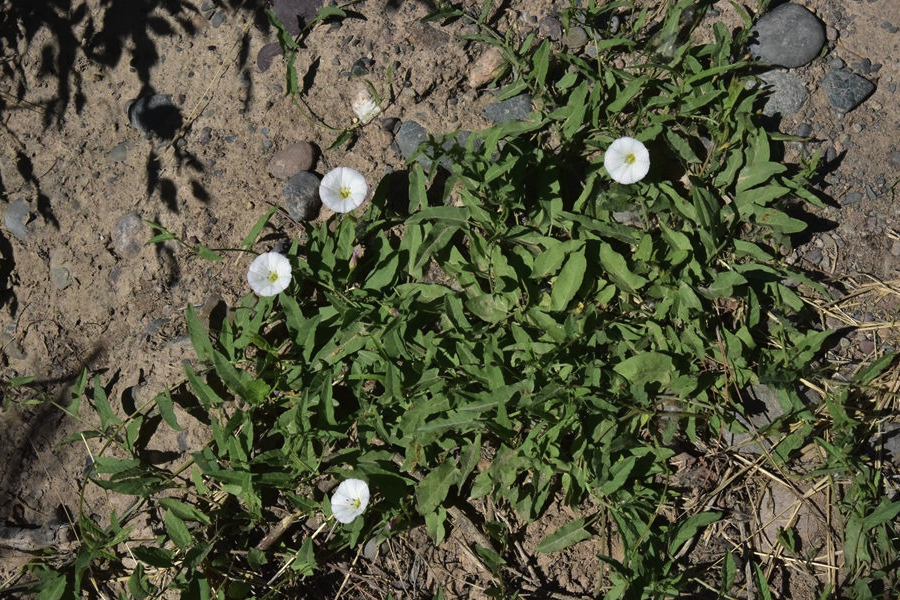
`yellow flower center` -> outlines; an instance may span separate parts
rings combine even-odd
[[[627,165],[631,165],[635,163],[636,161],[636,157],[634,153],[628,153],[627,155],[626,153],[624,160]]]
[[[279,278],[277,271],[270,271],[268,275],[268,281],[271,283],[275,283]]]
[[[341,187],[339,191],[339,195],[341,199],[346,199],[350,197],[351,193],[351,191],[349,187],[343,186],[345,187]]]
[[[349,501],[353,509],[356,510],[360,507],[362,501],[358,498],[353,498]]]

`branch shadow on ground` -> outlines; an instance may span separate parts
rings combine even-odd
[[[250,15],[257,29],[267,31],[271,28],[264,11],[268,2],[261,0],[98,0],[96,4],[87,0],[0,0],[0,55],[7,59],[0,61],[0,71],[5,83],[0,111],[6,112],[10,105],[31,105],[40,111],[43,128],[63,128],[70,110],[80,115],[89,102],[80,64],[82,58],[105,69],[113,69],[126,60],[140,85],[136,100],[157,94],[152,78],[152,68],[162,60],[158,39],[179,36],[193,37],[199,34],[203,21],[216,12]],[[159,119],[161,130],[150,132],[159,139],[173,143],[185,134],[190,123],[184,124],[180,113],[170,110]],[[29,92],[46,81],[53,91],[53,97],[37,106],[25,100]],[[49,198],[38,193],[37,210],[45,220],[59,228]],[[23,178],[40,190],[25,153],[17,165]],[[245,34],[237,60],[239,71],[246,72],[250,41]],[[179,167],[195,167],[201,163],[181,147],[176,153]],[[36,73],[31,74],[21,57],[36,54],[40,57]],[[210,196],[195,179],[191,186],[192,196],[201,200]],[[177,200],[160,188],[163,203],[169,208],[177,207]],[[148,166],[148,192],[155,192],[160,180],[154,181],[152,169]],[[252,94],[248,77],[248,99]]]

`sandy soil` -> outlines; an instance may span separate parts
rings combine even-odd
[[[493,100],[492,91],[470,81],[472,66],[485,49],[459,37],[470,32],[464,22],[421,24],[429,2],[365,0],[353,6],[355,17],[312,32],[296,64],[307,92],[304,105],[285,95],[284,63],[279,59],[264,73],[257,66],[257,52],[276,38],[260,7],[250,2],[54,0],[34,9],[25,0],[2,0],[0,22],[3,78],[0,84],[0,192],[6,217],[0,233],[0,363],[4,379],[33,374],[49,400],[67,406],[73,383],[85,367],[107,388],[117,408],[146,401],[181,377],[181,362],[192,355],[182,316],[188,303],[207,316],[245,296],[248,253],[226,253],[224,261],[207,262],[176,242],[144,245],[154,233],[143,221],[155,221],[189,243],[216,248],[238,248],[254,223],[272,206],[282,206],[285,181],[267,172],[272,156],[294,142],[308,141],[318,149],[314,170],[321,174],[340,164],[358,169],[372,182],[405,163],[393,140],[397,122],[416,120],[433,134],[485,126],[484,107]],[[819,189],[832,206],[815,212],[815,228],[791,258],[832,278],[891,280],[900,266],[900,227],[893,195],[900,159],[897,137],[900,114],[896,85],[900,82],[900,5],[893,0],[809,0],[804,3],[828,25],[828,52],[797,71],[811,95],[800,111],[777,124],[790,134],[803,124],[811,125],[813,142],[788,145],[787,160],[818,149],[831,158]],[[0,524],[47,527],[61,521],[60,508],[72,510],[92,444],[56,445],[59,440],[85,427],[55,407],[8,392],[0,418]],[[452,538],[437,550],[413,535],[405,547],[418,549],[395,564],[382,563],[383,583],[397,590],[395,567],[404,569],[409,598],[444,581],[456,595],[469,594],[491,581]],[[576,595],[592,593],[600,570],[594,555],[611,549],[580,545],[559,560],[528,563],[534,540],[572,517],[557,506],[540,525],[523,532],[523,583]],[[864,75],[878,85],[874,94],[856,110],[842,115],[830,109],[819,83],[837,57],[853,68],[865,59],[877,67]],[[153,93],[171,95],[175,144],[138,131],[128,120],[128,103]],[[382,91],[393,77],[392,101],[373,122],[357,130],[354,142],[328,151],[341,129],[355,124],[351,102],[369,81]],[[494,23],[519,35],[536,30],[541,19],[569,5],[564,1],[510,0]],[[889,329],[849,333],[843,347],[846,357],[862,361],[894,338]],[[887,298],[857,307],[858,321],[891,321],[896,315],[895,302]],[[258,251],[301,231],[286,214],[278,213]],[[96,494],[85,497],[87,513],[107,514],[119,500]],[[22,554],[1,548],[0,565],[14,569]],[[192,439],[175,440],[178,451],[189,450]],[[413,582],[407,568],[425,559]]]

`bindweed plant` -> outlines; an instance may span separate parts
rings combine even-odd
[[[406,171],[385,177],[361,209],[367,186],[356,171],[336,175],[323,194],[346,209],[320,224],[305,224],[305,237],[282,254],[262,253],[248,271],[253,290],[214,331],[189,306],[186,323],[197,359],[185,367],[185,381],[124,418],[114,414],[99,379],[88,396],[101,421],[86,437],[103,443],[85,483],[136,498],[130,510],[103,527],[82,516],[86,547],[62,574],[36,569],[44,597],[77,596],[89,573],[111,587],[119,576],[130,598],[159,597],[171,590],[192,598],[282,598],[330,559],[421,524],[439,544],[464,503],[488,498],[526,522],[538,520],[555,500],[594,508],[543,538],[537,551],[554,553],[596,535],[610,522],[622,548],[618,556],[601,556],[608,567],[596,592],[606,598],[664,598],[704,588],[732,595],[737,571],[731,550],[697,574],[685,557],[700,531],[723,518],[722,510],[700,504],[688,511],[667,481],[677,447],[710,448],[726,437],[746,436],[776,469],[784,468],[815,434],[817,413],[800,382],[816,376],[815,361],[830,333],[810,327],[801,287],[820,289],[806,275],[785,265],[782,252],[806,225],[792,215],[788,203],[820,203],[807,187],[815,162],[791,169],[772,157],[775,136],[758,122],[762,90],[748,85],[753,67],[744,60],[746,33],[712,25],[712,42],[695,44],[692,35],[710,2],[676,1],[658,24],[626,2],[589,3],[564,15],[590,32],[589,50],[575,55],[530,35],[518,42],[485,33],[476,39],[503,47],[512,77],[499,97],[528,94],[534,108],[528,118],[425,143]],[[209,435],[182,465],[162,466],[144,460],[144,448],[158,426],[179,431],[192,416]],[[744,396],[753,385],[773,389],[784,415],[761,434],[745,418]],[[504,550],[487,539],[475,549],[495,574],[503,574]],[[433,18],[487,18],[446,7]],[[511,593],[498,575],[494,596]],[[134,537],[143,518],[153,535]],[[268,213],[253,230],[257,236],[272,215]]]

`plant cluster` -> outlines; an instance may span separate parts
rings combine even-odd
[[[601,523],[612,522],[622,545],[622,557],[602,556],[608,568],[598,592],[607,598],[664,598],[704,587],[728,597],[737,573],[732,552],[694,571],[684,558],[688,543],[723,514],[701,507],[686,511],[666,481],[678,447],[712,447],[727,434],[748,434],[775,465],[785,465],[815,434],[817,411],[800,387],[830,333],[809,327],[800,285],[817,285],[783,262],[781,252],[806,225],[790,214],[788,202],[819,202],[806,188],[815,163],[791,170],[772,156],[774,138],[757,120],[762,91],[747,84],[752,66],[743,60],[747,32],[712,26],[713,41],[696,45],[691,37],[709,3],[681,0],[652,28],[649,14],[621,1],[567,11],[565,25],[579,24],[591,34],[590,53],[566,53],[531,35],[520,42],[486,34],[477,39],[504,48],[510,75],[501,97],[529,93],[535,109],[527,119],[426,143],[407,171],[383,178],[362,210],[368,189],[350,169],[325,177],[324,192],[340,211],[321,224],[305,224],[305,239],[282,254],[261,253],[247,273],[254,291],[212,332],[189,307],[186,322],[198,359],[185,368],[185,381],[123,419],[114,413],[99,379],[88,394],[101,426],[86,435],[103,443],[85,483],[137,498],[131,510],[102,527],[85,515],[78,520],[83,546],[67,569],[35,568],[44,599],[78,595],[88,576],[124,577],[128,597],[147,599],[174,589],[191,598],[279,597],[334,556],[423,523],[436,543],[445,538],[454,506],[485,497],[526,521],[538,519],[553,500],[593,507],[540,542],[539,552],[555,552],[597,534]],[[209,429],[209,441],[184,463],[168,469],[145,461],[142,452],[157,426],[180,430],[188,413]],[[743,416],[745,391],[756,384],[775,390],[785,415],[764,432],[754,431]],[[498,596],[506,595],[501,527],[487,526],[491,539],[474,549],[495,572]],[[151,539],[134,539],[131,527],[141,516],[158,525]],[[485,19],[450,7],[435,14],[436,19],[471,18],[486,28]],[[252,243],[270,220],[265,214],[247,239]],[[887,529],[880,543],[896,547]]]

